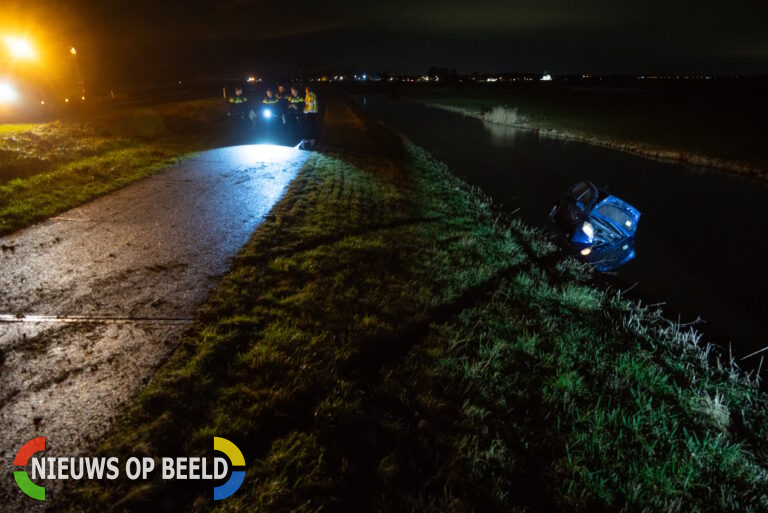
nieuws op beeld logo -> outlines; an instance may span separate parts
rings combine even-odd
[[[86,457],[31,457],[37,453],[45,450],[45,437],[38,437],[24,444],[17,453],[14,462],[14,467],[24,467],[28,470],[14,470],[14,479],[23,493],[34,499],[43,501],[46,497],[46,488],[33,483],[35,479],[48,480],[116,480],[120,475],[121,464],[117,457],[90,458]],[[161,479],[166,480],[221,480],[227,476],[228,468],[233,467],[229,479],[223,484],[214,488],[214,500],[221,500],[231,496],[239,489],[245,479],[245,460],[243,454],[235,444],[224,438],[214,437],[214,450],[225,454],[229,462],[219,456],[214,458],[211,473],[205,457],[161,457]],[[130,457],[122,467],[128,480],[146,480],[155,468],[155,459],[148,457]]]

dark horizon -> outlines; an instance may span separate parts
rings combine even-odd
[[[136,82],[252,72],[268,76],[289,76],[338,69],[354,69],[397,74],[418,74],[432,66],[447,67],[463,74],[478,72],[530,72],[562,74],[627,75],[658,74],[764,75],[768,73],[768,33],[762,26],[768,15],[768,5],[754,3],[725,6],[713,0],[683,6],[657,1],[626,5],[591,0],[576,7],[565,0],[507,2],[482,0],[469,5],[453,1],[390,2],[386,4],[347,1],[319,3],[302,2],[276,5],[250,0],[231,0],[223,2],[170,0],[160,4],[146,0],[102,2],[71,0],[52,6],[29,7],[19,2],[3,9],[4,19],[45,34],[55,31],[57,38],[77,47],[85,79]]]

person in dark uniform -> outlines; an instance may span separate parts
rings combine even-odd
[[[265,96],[262,100],[262,108],[260,114],[262,119],[263,129],[266,133],[270,133],[275,129],[280,117],[278,101],[275,97],[271,88],[266,89]]]
[[[289,101],[288,103],[289,95],[285,88],[282,84],[278,84],[277,91],[275,97],[278,101],[278,108],[283,127],[285,128],[287,124],[288,120],[288,113]]]
[[[288,117],[287,115],[288,128],[294,136],[301,136],[302,119],[303,115],[304,101],[304,97],[299,95],[299,91],[297,86],[291,86],[290,91],[291,93],[287,100],[288,102]]]

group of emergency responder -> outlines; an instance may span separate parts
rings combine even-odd
[[[318,103],[317,96],[309,85],[304,88],[304,96],[300,95],[298,86],[292,84],[288,91],[282,84],[273,90],[270,86],[266,90],[265,95],[258,107],[249,105],[247,97],[243,95],[243,90],[239,87],[235,89],[235,96],[229,98],[230,108],[230,115],[242,120],[249,120],[252,125],[256,126],[260,124],[266,133],[284,139],[301,139],[303,146],[309,149],[313,149],[316,143],[318,129],[317,125]]]

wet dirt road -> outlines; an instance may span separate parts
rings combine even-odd
[[[42,223],[0,239],[0,462],[0,511],[25,510],[31,500],[22,495],[13,481],[13,459],[17,450],[29,439],[46,436],[46,456],[75,456],[86,451],[108,427],[124,403],[138,392],[172,351],[191,322],[194,311],[229,266],[232,258],[286,189],[310,153],[276,146],[239,146],[211,151],[163,172]]]

